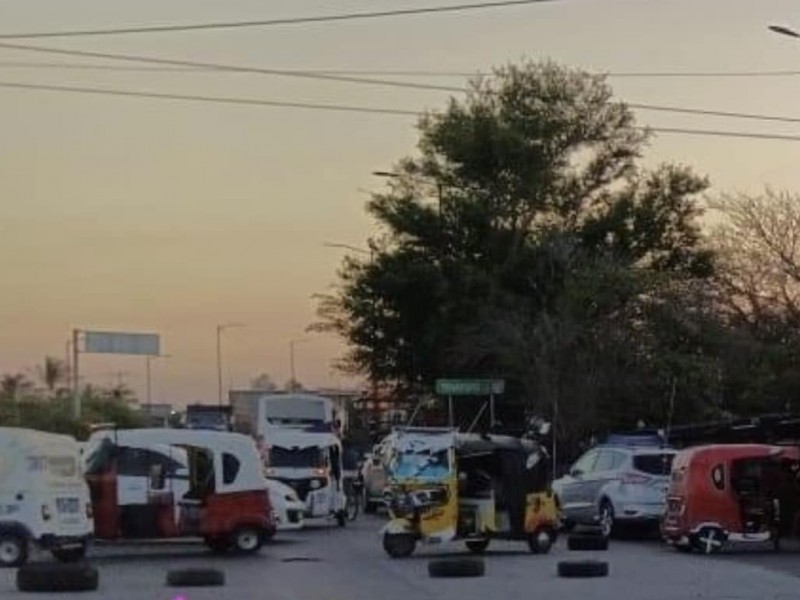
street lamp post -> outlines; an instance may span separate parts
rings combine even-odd
[[[223,391],[222,368],[222,358],[221,335],[224,330],[237,327],[244,327],[244,325],[240,323],[229,323],[225,324],[217,325],[216,332],[216,350],[217,366],[218,388],[218,403],[220,407],[223,405]]]

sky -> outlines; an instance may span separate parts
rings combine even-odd
[[[289,341],[305,339],[295,347],[296,377],[308,386],[347,386],[356,382],[332,370],[332,361],[343,352],[341,340],[304,332],[315,317],[314,294],[330,289],[344,251],[323,245],[329,242],[363,246],[376,227],[363,211],[369,192],[385,184],[371,174],[414,152],[417,137],[414,117],[53,93],[0,87],[0,373],[32,369],[47,355],[62,356],[72,328],[159,333],[167,357],[152,361],[152,400],[180,403],[217,400],[216,325],[236,321],[246,326],[223,332],[223,385],[241,387],[261,371],[283,384],[289,377]],[[456,13],[265,28],[18,41],[42,46],[283,69],[479,71],[523,59],[550,59],[569,66],[610,73],[682,71],[800,71],[800,41],[768,32],[767,24],[800,25],[800,8],[794,0],[558,0],[548,3]],[[417,111],[444,107],[449,93],[237,73],[82,70],[20,66],[21,62],[113,63],[0,49],[0,81],[378,107]],[[470,0],[353,0],[335,3],[312,0],[137,0],[6,0],[0,4],[0,34],[125,26],[276,18],[455,4]],[[800,142],[660,134],[650,145],[645,164],[672,161],[690,165],[711,179],[711,194],[800,186]],[[617,96],[627,102],[799,117],[800,75],[779,77],[609,77]],[[654,126],[800,135],[800,125],[637,110],[639,123]],[[83,355],[83,380],[94,383],[127,382],[143,399],[146,363],[142,357]],[[463,77],[416,77],[403,80],[461,86]]]

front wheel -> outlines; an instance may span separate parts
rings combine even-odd
[[[28,544],[26,539],[20,535],[13,533],[0,533],[0,568],[15,568],[21,566],[27,561],[28,555]]]
[[[83,543],[78,546],[69,548],[55,548],[51,550],[51,553],[56,560],[63,563],[73,563],[81,561],[85,557],[87,549],[87,545]]]
[[[700,553],[707,554],[713,554],[721,551],[727,540],[727,536],[721,528],[710,526],[700,529],[692,538],[692,544]]]
[[[383,548],[390,557],[396,559],[409,557],[414,552],[416,544],[416,540],[414,536],[409,534],[390,534],[386,533],[383,538]]]
[[[234,533],[232,545],[236,551],[241,554],[253,554],[260,550],[264,543],[265,539],[264,533],[260,528],[248,526],[238,528]]]
[[[600,504],[599,515],[599,523],[602,534],[606,537],[611,537],[614,527],[614,520],[615,516],[613,507],[609,500],[605,500]]]
[[[555,539],[555,531],[547,527],[541,527],[528,537],[528,543],[530,551],[535,554],[547,554],[552,547]]]

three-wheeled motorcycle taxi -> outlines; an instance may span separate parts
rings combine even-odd
[[[274,531],[275,526],[260,458],[254,440],[241,434],[213,431],[163,429],[111,430],[92,433],[85,455],[85,476],[91,492],[96,538],[106,540],[156,538],[202,537],[208,547],[217,552],[233,550],[243,553],[255,553]]]
[[[449,428],[405,428],[394,431],[388,459],[389,486],[385,497],[391,520],[383,529],[383,548],[392,558],[403,558],[412,554],[418,542],[433,543],[462,540],[472,553],[483,553],[493,538],[526,541],[532,553],[547,553],[555,541],[559,527],[558,510],[550,485],[549,465],[544,448],[536,441],[501,435],[461,433]]]

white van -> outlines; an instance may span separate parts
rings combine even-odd
[[[27,429],[0,427],[0,567],[18,567],[27,561],[31,545],[49,551],[61,562],[79,561],[84,556],[93,531],[90,495],[80,467],[80,451],[78,443],[71,437]]]

